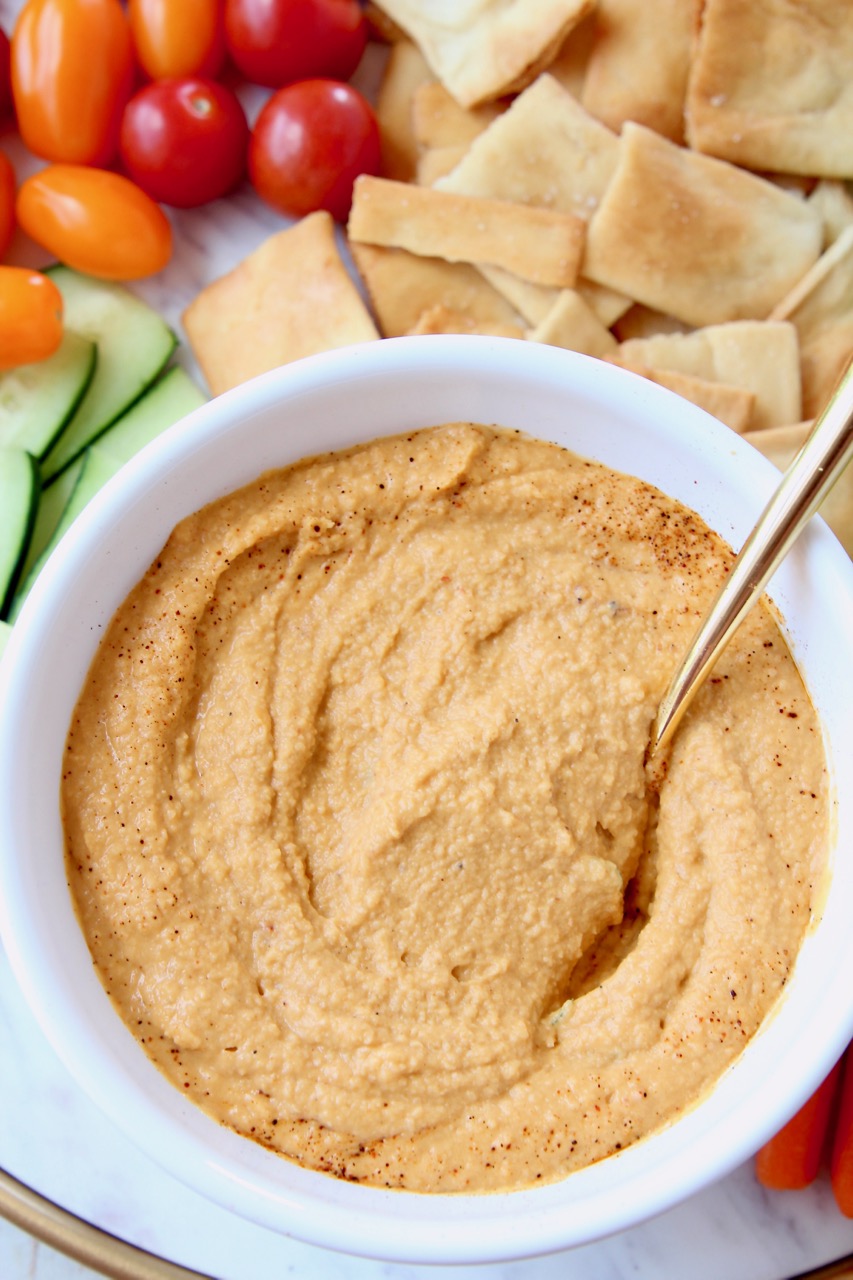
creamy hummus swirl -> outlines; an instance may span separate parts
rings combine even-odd
[[[643,484],[524,436],[471,424],[454,424],[308,461],[261,480],[184,521],[112,623],[85,686],[68,739],[63,786],[70,882],[105,987],[149,1054],[177,1085],[220,1121],[310,1166],[375,1183],[423,1190],[502,1189],[554,1178],[631,1142],[692,1104],[735,1056],[772,1007],[800,945],[826,843],[827,803],[821,733],[793,662],[769,613],[760,610],[728,652],[681,731],[658,805],[649,806],[643,759],[652,717],[671,670],[732,557],[696,515]]]

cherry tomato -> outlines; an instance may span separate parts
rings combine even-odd
[[[355,70],[363,54],[367,39],[367,24],[358,0],[225,0],[225,33],[228,50],[237,68],[252,82],[271,87],[279,87],[293,81],[321,77],[347,80]]]
[[[4,30],[0,27],[0,120],[4,120],[13,114],[13,104],[11,80],[11,59],[9,38]]]
[[[221,197],[236,186],[245,173],[249,131],[245,114],[236,95],[222,84],[196,77],[151,82],[132,98],[124,112],[120,137],[120,155],[129,175],[153,199],[177,207],[193,207]]]
[[[301,216],[319,209],[327,209],[338,221],[344,221],[350,209],[354,179],[361,173],[378,174],[380,165],[380,138],[377,122],[369,103],[352,86],[331,80],[308,80],[284,87],[273,94],[261,110],[253,130],[249,148],[249,175],[258,194],[275,208],[287,214]]]
[[[24,267],[0,266],[0,369],[7,369],[23,364],[38,362],[50,356],[59,346],[63,331],[63,306],[61,293],[53,282],[41,273]]]
[[[137,59],[143,70],[154,80],[195,75],[215,77],[221,69],[225,56],[225,43],[222,0],[129,0],[128,13]]]
[[[8,248],[11,241],[15,225],[15,205],[16,183],[15,173],[12,165],[5,153],[0,150],[0,259],[1,261]]]
[[[15,108],[22,137],[31,151],[47,160],[83,164],[107,164],[117,149],[119,117],[132,88],[133,54],[129,25],[119,0],[27,0],[14,27],[11,48],[12,80]]]
[[[171,224],[157,204],[129,179],[109,171],[84,166],[56,165],[47,167],[24,181],[19,190],[16,209],[18,222],[29,236],[62,261],[78,270],[104,279],[131,280],[154,274],[164,267],[172,254]]]

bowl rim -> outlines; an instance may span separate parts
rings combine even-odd
[[[787,1042],[785,1008],[822,965],[811,957],[824,920],[807,937],[786,999],[714,1089],[713,1120],[705,1121],[707,1098],[654,1135],[558,1183],[529,1190],[476,1196],[426,1196],[346,1184],[292,1165],[223,1129],[178,1095],[125,1032],[141,1062],[122,1044],[117,1050],[86,1040],[85,1021],[103,1019],[105,994],[94,976],[81,934],[70,958],[75,975],[88,968],[86,991],[73,997],[56,960],[42,946],[61,887],[38,899],[35,872],[15,852],[51,835],[19,797],[29,795],[37,731],[19,728],[38,687],[46,657],[60,658],[64,625],[78,627],[73,644],[78,672],[87,643],[93,654],[100,628],[74,614],[78,579],[99,564],[127,585],[110,588],[117,605],[160,548],[119,546],[127,564],[117,576],[115,549],[104,546],[103,527],[126,527],[141,504],[154,503],[158,520],[189,497],[180,487],[195,463],[252,428],[285,403],[295,411],[346,390],[353,404],[394,387],[470,384],[469,403],[494,400],[494,384],[550,388],[548,393],[634,417],[659,444],[678,449],[680,431],[695,432],[690,467],[720,471],[722,454],[736,459],[741,490],[769,496],[780,475],[753,447],[699,409],[632,373],[559,349],[502,338],[428,336],[383,340],[308,358],[265,375],[204,405],[145,449],[93,499],[50,559],[14,627],[0,670],[0,934],[19,983],[40,1025],[78,1083],[138,1145],[174,1175],[235,1212],[310,1243],[390,1261],[434,1263],[494,1262],[534,1256],[601,1238],[667,1209],[743,1162],[805,1099],[853,1034],[853,1000],[839,971],[811,1005],[802,1000],[804,1050],[796,1056]],[[841,628],[853,632],[853,565],[820,519],[813,521],[770,587],[774,598],[818,597]],[[760,1097],[746,1105],[737,1087],[746,1058],[769,1070]],[[266,469],[248,449],[242,477],[220,489],[224,493]],[[852,802],[838,794],[838,833],[853,831]],[[833,879],[853,888],[853,860],[840,860],[835,849]],[[834,759],[853,778],[853,730]],[[735,543],[754,517],[719,530]],[[796,655],[809,662],[814,640],[807,634]],[[301,446],[281,463],[320,451]],[[703,1154],[699,1161],[685,1159],[684,1142]],[[840,893],[833,886],[826,902],[837,912]],[[286,454],[291,445],[270,440],[266,448]],[[489,379],[489,395],[478,394],[479,380]],[[853,939],[845,954],[853,963]]]

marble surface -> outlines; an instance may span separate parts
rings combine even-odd
[[[137,1246],[221,1280],[262,1280],[266,1276],[327,1277],[331,1280],[427,1280],[434,1268],[385,1264],[333,1254],[258,1228],[215,1207],[164,1174],[107,1121],[69,1077],[37,1027],[0,952],[0,1166],[70,1211]],[[687,1273],[695,1280],[780,1280],[853,1252],[853,1224],[837,1213],[825,1179],[804,1193],[770,1195],[757,1186],[748,1165],[658,1219],[594,1245],[547,1258],[492,1266],[441,1268],[444,1280],[552,1280],[609,1280],[680,1277]],[[135,286],[140,294],[159,309],[181,337],[180,313],[200,287],[230,268],[284,222],[245,188],[232,197],[204,209],[173,214],[176,250],[172,264],[158,277]],[[0,1277],[6,1280],[75,1280],[93,1274],[0,1221]],[[34,166],[10,131],[0,141],[22,174]],[[41,266],[42,252],[18,237],[12,251],[15,260]],[[0,0],[0,23],[7,31],[20,4],[16,0]],[[376,78],[376,53],[358,73],[365,89]],[[261,97],[249,93],[244,101],[252,115]],[[198,376],[186,347],[179,358]]]

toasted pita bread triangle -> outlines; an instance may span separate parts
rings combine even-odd
[[[436,306],[470,317],[476,324],[513,326],[523,333],[524,321],[503,297],[491,287],[475,267],[465,264],[450,264],[441,259],[419,257],[404,250],[352,243],[350,248],[355,265],[364,283],[382,334],[387,337],[400,336],[413,331],[423,313]]]
[[[422,83],[413,95],[411,109],[412,130],[419,145],[425,148],[466,146],[506,109],[506,103],[491,103],[477,108],[463,109],[438,81]]]
[[[745,438],[784,473],[810,434],[814,424],[812,419],[798,423],[762,431],[750,431],[745,433]],[[853,558],[853,466],[848,466],[836,482],[821,506],[819,513],[827,522],[849,555]]]
[[[638,122],[677,142],[684,139],[684,107],[695,27],[698,19],[699,0],[682,0],[674,5],[671,0],[599,0],[594,19],[595,34],[580,98],[586,110],[618,132],[627,119]]]
[[[705,0],[697,48],[692,65],[686,104],[687,138],[693,148],[757,170],[843,178],[853,176],[853,17],[848,0]]]
[[[349,241],[404,249],[424,257],[440,257],[449,262],[485,263],[500,267],[536,284],[560,288],[573,286],[583,248],[585,224],[573,215],[492,198],[465,195],[364,175],[356,180],[348,225]]]
[[[764,318],[815,261],[822,245],[822,225],[818,211],[771,183],[730,164],[679,147],[642,126],[626,122],[621,138],[616,171],[588,228],[583,274],[690,325],[699,326],[743,318]]]
[[[660,370],[668,370],[744,389],[754,396],[754,405],[751,426],[757,430],[797,421],[802,417],[799,346],[795,326],[782,322],[738,321],[696,330],[685,334],[664,334],[622,342],[618,351],[619,358]]]
[[[378,0],[378,6],[417,43],[436,75],[461,105],[469,107],[521,90],[552,60],[571,30],[593,9],[595,0],[431,0],[428,5],[419,0]]]
[[[569,213],[589,220],[616,170],[620,146],[618,137],[588,113],[553,77],[545,74],[515,99],[509,108],[472,142],[467,153],[454,170],[436,185],[441,189],[463,194],[493,197]]]
[[[750,425],[754,396],[746,390],[671,370],[657,369],[617,356],[605,356],[607,361],[629,370],[672,391],[707,411],[738,433],[746,431]]]
[[[803,389],[803,412],[807,417],[816,415],[828,399],[845,365],[853,352],[853,226],[844,231],[774,311],[773,318],[792,322],[799,334]]]
[[[577,99],[581,98],[588,63],[596,36],[596,15],[593,9],[570,33],[553,60],[548,64],[547,73],[552,76]]]
[[[415,93],[419,86],[432,79],[433,74],[417,47],[407,39],[393,45],[388,54],[376,97],[376,116],[380,131],[382,154],[382,170],[385,176],[403,181],[412,181],[416,172],[419,150],[413,127],[412,106]]]
[[[204,288],[182,314],[183,325],[190,345],[214,396],[259,374],[313,353],[379,338],[376,327],[338,251],[332,216],[321,211],[268,238],[233,270]]]
[[[469,315],[438,304],[423,312],[409,333],[414,334],[475,334],[523,338],[525,334],[517,326],[476,319]]]
[[[573,350],[588,355],[600,357],[616,351],[617,343],[610,331],[603,325],[580,293],[573,289],[565,289],[559,293],[556,302],[540,324],[527,333],[528,339]]]
[[[818,182],[808,196],[809,205],[818,210],[822,218],[824,231],[823,240],[824,249],[828,248],[848,228],[853,226],[853,197],[843,182],[825,179]]]

